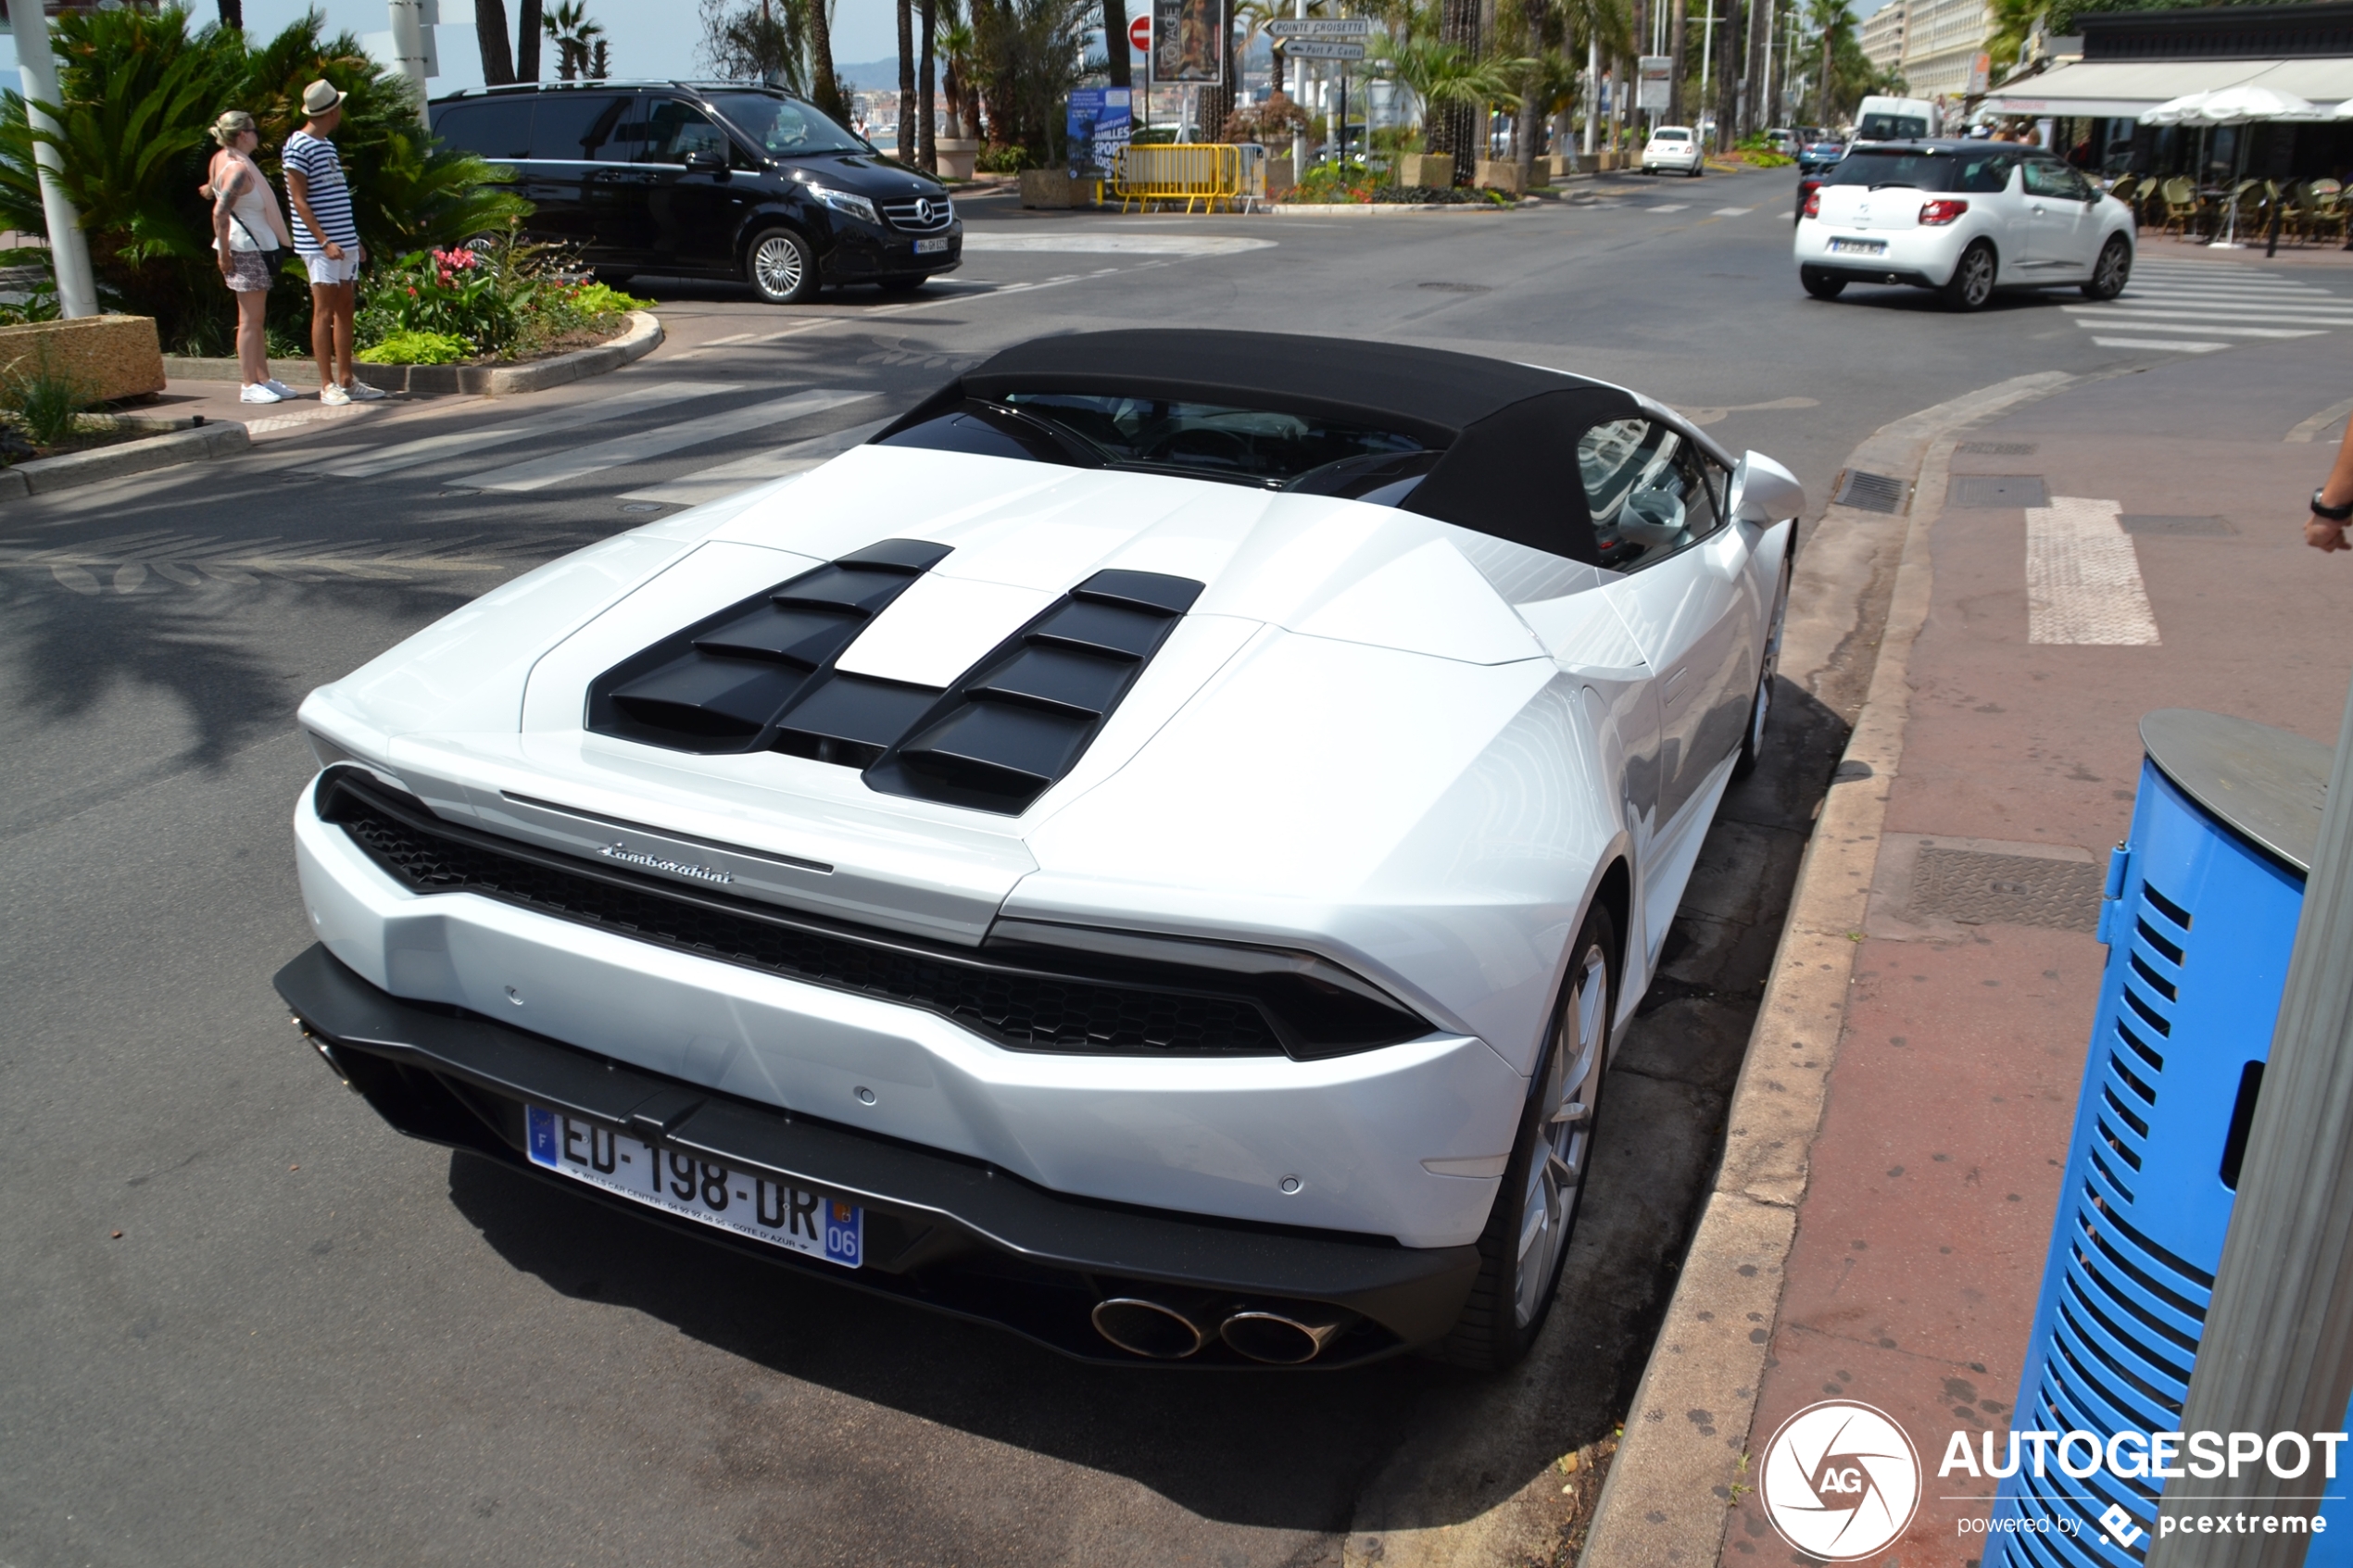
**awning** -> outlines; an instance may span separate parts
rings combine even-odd
[[[2259,85],[2324,105],[2353,96],[2353,56],[2300,58],[2088,62],[2072,63],[1997,89],[1986,95],[1980,107],[1993,113],[2025,117],[2135,118],[2171,100],[2193,94],[2242,85]]]

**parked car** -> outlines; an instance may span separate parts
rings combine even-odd
[[[1800,177],[1818,174],[1835,165],[1845,155],[1846,144],[1834,138],[1826,137],[1803,144],[1795,156]]]
[[[1805,201],[1793,243],[1802,284],[1816,299],[1834,299],[1851,282],[1903,283],[1937,290],[1950,307],[1969,311],[1984,307],[1996,290],[2073,285],[2093,300],[2112,299],[2126,287],[2138,237],[2133,212],[2059,159],[2038,149],[1976,140],[1856,145]]]
[[[943,184],[888,158],[806,103],[761,85],[590,82],[471,90],[432,103],[433,132],[446,143],[513,170],[513,187],[535,206],[527,228],[533,236],[571,245],[604,280],[619,282],[637,273],[740,278],[773,304],[807,300],[824,283],[871,282],[903,291],[960,265],[962,225]]]
[[[397,1129],[822,1276],[1004,1327],[1080,1358],[1348,1364],[1418,1348],[1490,1369],[1523,1355],[1549,1310],[1582,1194],[1612,1043],[1655,975],[1682,890],[1726,788],[1762,755],[1803,492],[1786,470],[1623,387],[1504,360],[1353,339],[1139,330],[1051,336],[1000,352],[858,447],[809,473],[614,537],[497,589],[304,701],[299,718],[321,766],[294,812],[301,897],[317,943],[276,978],[321,1059]]]
[[[1705,157],[1703,146],[1691,128],[1677,126],[1659,126],[1652,132],[1641,155],[1642,172],[1653,174],[1669,170],[1694,177],[1704,174]]]

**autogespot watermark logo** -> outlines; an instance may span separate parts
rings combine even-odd
[[[2012,1431],[1996,1433],[1952,1431],[1937,1474],[1942,1478],[1961,1473],[1974,1478],[2007,1480],[2025,1473],[2042,1482],[2057,1474],[2079,1482],[2104,1475],[2112,1481],[2237,1478],[2259,1466],[2276,1480],[2318,1482],[2321,1486],[2309,1494],[2264,1499],[2284,1506],[2275,1512],[2227,1508],[2166,1514],[2156,1521],[2158,1534],[2322,1534],[2328,1518],[2302,1505],[2337,1500],[2342,1491],[2322,1488],[2337,1475],[2338,1450],[2347,1440],[2347,1433],[2154,1432],[2128,1429],[2108,1436],[2084,1431]],[[1963,1518],[1960,1533],[2079,1532],[2078,1522],[2060,1515],[2051,1518],[1999,1511],[1990,1519]],[[2093,1517],[2102,1532],[2120,1548],[2132,1550],[2149,1532],[2122,1508],[2111,1502]],[[2071,1499],[2087,1505],[2099,1499],[2087,1495]],[[2214,1502],[2250,1501],[2254,1499],[2222,1498]]]
[[[1816,1404],[1795,1413],[1777,1431],[1765,1449],[1758,1491],[1769,1521],[1793,1548],[1831,1562],[1853,1561],[1877,1554],[1902,1535],[1917,1511],[1921,1490],[1921,1463],[1909,1437],[1893,1419],[1872,1406],[1834,1399]]]

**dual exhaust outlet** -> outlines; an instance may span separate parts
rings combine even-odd
[[[1128,1353],[1152,1360],[1176,1361],[1193,1357],[1216,1337],[1244,1358],[1265,1364],[1296,1365],[1312,1361],[1358,1317],[1342,1309],[1303,1303],[1271,1306],[1233,1305],[1230,1300],[1195,1292],[1120,1295],[1100,1301],[1092,1310],[1092,1323],[1102,1337]]]

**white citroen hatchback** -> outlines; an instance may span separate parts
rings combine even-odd
[[[1803,206],[1793,245],[1802,284],[1816,299],[1835,299],[1850,282],[1899,283],[1937,290],[1948,307],[1964,311],[1982,308],[1997,289],[2077,286],[2093,300],[2113,299],[2127,286],[2137,238],[2133,212],[2057,157],[2035,149],[1974,141],[1920,141],[1858,145],[1829,171]]]

